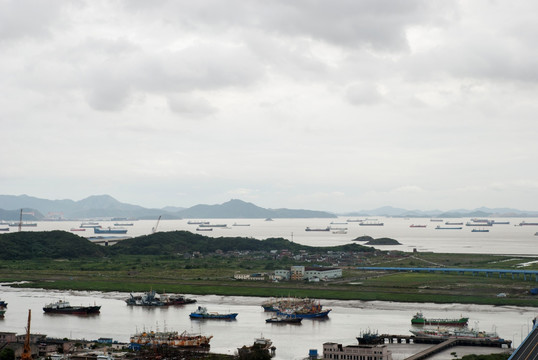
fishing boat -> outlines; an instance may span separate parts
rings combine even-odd
[[[86,231],[86,228],[71,228],[70,231],[75,232]]]
[[[164,304],[165,306],[176,305],[182,305],[196,303],[196,299],[186,298],[185,296],[181,295],[174,295],[162,294],[160,295],[160,299]]]
[[[463,222],[451,222],[447,221],[446,223],[445,221],[445,225],[463,225]]]
[[[347,234],[347,230],[336,230],[331,232],[334,234]]]
[[[101,306],[93,305],[95,306],[71,306],[69,302],[61,300],[57,302],[51,303],[43,307],[43,311],[46,313],[71,314],[83,315],[94,314],[99,314]]]
[[[408,227],[413,228],[426,228],[427,226],[428,225],[412,224]]]
[[[287,316],[281,315],[275,315],[270,318],[266,319],[266,323],[286,324],[288,323],[297,324],[301,323],[302,319],[303,318],[292,315]]]
[[[10,230],[9,227],[0,227],[0,232],[5,232]]]
[[[125,300],[126,304],[132,306],[166,306],[165,302],[161,301],[161,300],[157,293],[153,290],[145,293],[141,295],[134,295],[131,293],[129,298]]]
[[[128,230],[123,228],[116,227],[112,227],[102,228],[94,227],[93,229],[95,234],[126,234]]]
[[[201,228],[205,228],[203,227],[210,228],[223,228],[227,227],[227,224],[217,224],[203,223],[205,224],[201,224],[197,225]]]
[[[203,224],[206,225],[210,223],[209,221],[199,221],[191,220],[187,222],[187,224],[192,225],[199,225]]]
[[[301,318],[323,318],[327,317],[331,309],[322,310],[323,306],[319,303],[313,303],[310,305],[306,305],[293,307],[283,308],[276,312],[277,316],[293,316]]]
[[[266,357],[271,358],[275,356],[275,352],[276,348],[272,344],[272,340],[263,337],[257,338],[251,346],[246,346],[246,345],[242,347],[237,349],[238,359],[252,359],[257,358],[255,359],[261,358],[265,359]],[[260,353],[264,354],[266,355],[260,355]]]
[[[235,223],[231,226],[250,226],[250,224],[244,223]]]
[[[199,307],[193,312],[189,315],[191,319],[214,319],[233,320],[237,317],[238,313],[226,313],[208,312],[206,307],[201,306],[197,306]]]
[[[475,228],[470,231],[472,232],[489,232],[489,229],[477,229]]]
[[[213,228],[207,228],[199,227],[195,230],[198,231],[213,231]]]
[[[114,223],[114,226],[132,226],[135,224],[133,223]]]
[[[460,230],[463,228],[461,227],[453,227],[441,226],[439,225],[434,228],[437,230]]]
[[[468,321],[468,317],[462,317],[458,319],[426,318],[421,312],[417,312],[411,320],[411,324],[416,325],[425,325],[448,326],[466,326]]]
[[[130,338],[130,348],[139,348],[142,346],[165,346],[177,348],[206,348],[210,346],[209,343],[213,336],[205,336],[198,334],[190,334],[185,331],[180,334],[177,332],[157,332],[152,331],[148,332],[143,332],[134,334]]]
[[[287,298],[276,298],[265,301],[261,305],[266,312],[277,312],[281,310],[293,308],[298,308],[315,306],[317,300],[305,298],[295,298],[289,297]]]

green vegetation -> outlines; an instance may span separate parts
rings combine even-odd
[[[0,267],[1,281],[29,281],[19,286],[44,288],[136,292],[152,289],[171,293],[208,294],[254,296],[285,296],[353,300],[379,300],[409,302],[468,303],[501,305],[538,306],[538,298],[529,295],[529,289],[538,286],[534,280],[508,276],[503,277],[466,274],[362,271],[356,268],[364,266],[413,267],[446,267],[516,269],[518,265],[537,259],[531,258],[467,254],[452,254],[383,252],[356,244],[322,248],[299,245],[283,239],[210,238],[182,231],[162,233],[125,240],[111,247],[99,246],[70,233],[55,231],[51,232],[26,232],[0,235]],[[314,266],[335,266],[343,267],[343,278],[315,283],[299,281],[285,281],[279,282],[234,280],[234,274],[270,273],[276,269],[288,269],[293,265]],[[538,270],[538,264],[532,264],[525,269]],[[507,293],[507,297],[496,297],[500,292]]]

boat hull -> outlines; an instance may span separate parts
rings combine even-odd
[[[192,313],[189,315],[191,319],[207,319],[226,320],[233,320],[237,318],[238,313],[223,314],[200,314]]]
[[[44,307],[43,310],[45,313],[56,314],[68,314],[81,315],[96,314],[100,313],[100,310],[101,306],[90,306],[86,307],[74,307],[58,308],[60,309],[54,308],[50,308]]]

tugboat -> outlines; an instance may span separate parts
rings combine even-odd
[[[43,307],[43,311],[46,313],[72,314],[82,315],[99,314],[101,306],[71,306],[69,302],[60,300],[59,302],[51,303]]]
[[[226,313],[208,312],[206,307],[200,306],[198,306],[197,310],[196,310],[189,315],[191,319],[216,319],[233,320],[237,317],[238,313]]]

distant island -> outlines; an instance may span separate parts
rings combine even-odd
[[[383,237],[385,238],[381,238],[375,239],[369,236],[362,236],[352,240],[355,241],[365,242],[365,245],[403,245],[394,239]]]

